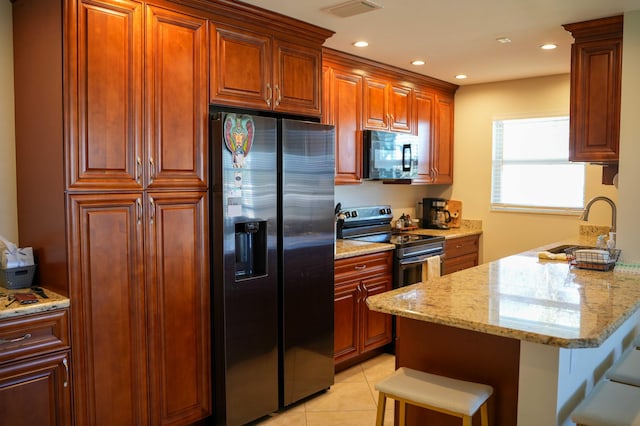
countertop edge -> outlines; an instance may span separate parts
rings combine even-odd
[[[18,317],[61,309],[65,309],[70,307],[70,300],[66,297],[53,292],[49,290],[45,287],[44,289],[49,298],[45,299],[38,296],[38,302],[30,304],[21,305],[15,302],[8,306],[8,300],[6,296],[0,297],[0,320]],[[17,293],[30,293],[29,288],[17,290],[8,290],[0,287],[0,292],[10,295]]]

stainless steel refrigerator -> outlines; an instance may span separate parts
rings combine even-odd
[[[270,116],[211,110],[212,234],[212,279],[214,402],[216,424],[237,425],[245,424],[330,387],[334,376],[333,347],[334,161],[334,126]]]

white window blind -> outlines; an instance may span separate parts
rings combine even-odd
[[[569,116],[556,117],[530,118],[522,119],[494,120],[493,128],[492,208],[504,210],[563,212],[569,212],[584,208],[584,197],[585,167],[583,163],[572,163],[568,161],[569,145]]]

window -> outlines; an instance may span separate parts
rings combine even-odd
[[[583,208],[584,198],[585,168],[584,163],[572,163],[568,162],[569,142],[569,116],[500,120],[495,120],[493,125],[492,209],[562,213],[572,213]]]

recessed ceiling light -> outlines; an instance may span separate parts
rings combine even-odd
[[[556,49],[557,47],[557,45],[552,43],[548,43],[540,46],[541,49],[545,50],[549,50]]]
[[[411,64],[416,66],[420,66],[425,64],[425,61],[423,60],[415,60],[411,62]]]
[[[459,74],[454,77],[457,79],[466,79],[467,77],[467,75],[463,74]]]
[[[357,41],[352,44],[356,47],[366,47],[368,46],[368,42],[364,41]]]
[[[503,44],[510,43],[511,41],[511,39],[507,37],[500,37],[496,39],[496,41]]]

